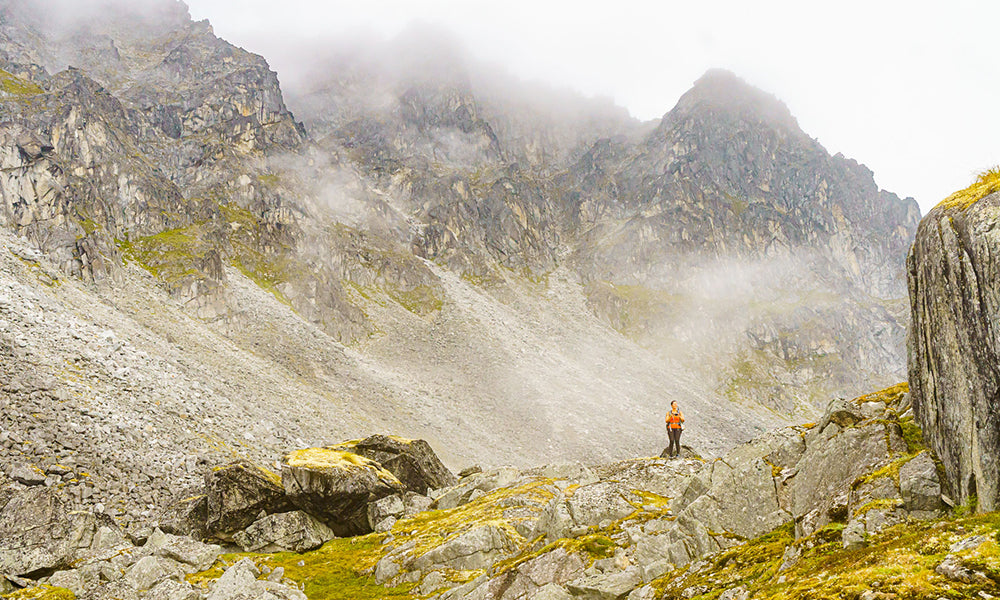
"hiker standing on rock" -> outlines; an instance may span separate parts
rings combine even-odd
[[[673,457],[679,456],[680,450],[680,438],[683,427],[684,418],[683,413],[679,410],[677,401],[671,401],[671,409],[666,416],[666,425],[669,439],[668,456]]]

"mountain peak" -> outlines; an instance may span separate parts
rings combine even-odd
[[[710,69],[697,80],[691,89],[682,96],[670,114],[686,114],[705,111],[728,113],[737,118],[749,118],[792,129],[798,130],[798,124],[785,104],[775,96],[755,87],[728,70],[722,69]]]

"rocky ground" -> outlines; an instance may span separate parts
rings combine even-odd
[[[424,444],[384,437],[292,452],[280,460],[281,476],[246,462],[205,470],[202,485],[166,511],[125,533],[106,515],[66,511],[67,484],[48,485],[27,475],[5,485],[0,530],[23,546],[0,549],[8,587],[29,586],[11,597],[56,597],[68,590],[80,598],[226,598],[247,597],[312,598],[702,598],[788,598],[810,591],[864,598],[924,597],[930,594],[991,597],[1000,581],[996,515],[942,521],[951,501],[943,491],[936,460],[923,444],[904,384],[848,402],[833,402],[819,423],[779,430],[737,448],[722,458],[707,461],[686,450],[686,459],[636,459],[590,467],[563,463],[529,469],[466,470],[457,481]],[[347,527],[350,536],[332,538]]]

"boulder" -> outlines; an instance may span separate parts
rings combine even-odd
[[[398,479],[371,459],[332,447],[297,450],[285,456],[282,465],[282,483],[289,500],[296,506],[319,519],[340,536],[360,535],[371,531],[367,510],[369,504],[390,495],[402,493],[405,489]]]
[[[701,459],[701,455],[690,446],[686,445],[681,445],[681,447],[678,456],[673,458],[686,459]],[[669,455],[669,447],[665,447],[659,456],[662,458],[671,458]]]
[[[402,495],[394,494],[380,499],[368,505],[368,518],[369,524],[373,529],[380,523],[390,517],[399,518],[403,515],[406,509]]]
[[[144,552],[170,559],[182,563],[184,572],[196,572],[205,570],[212,566],[216,560],[222,553],[222,548],[218,545],[204,543],[189,537],[167,534],[158,529],[152,533],[142,548]]]
[[[921,221],[907,261],[911,324],[908,340],[908,370],[913,409],[926,441],[945,466],[948,494],[962,504],[976,496],[979,511],[1000,510],[1000,379],[1000,252],[1000,192],[981,197],[973,187],[933,208]]]
[[[375,461],[392,474],[410,491],[426,495],[430,489],[438,489],[455,485],[459,479],[448,470],[433,451],[425,440],[411,440],[387,435],[374,435],[362,440],[343,444],[335,448],[357,454]]]
[[[46,478],[46,473],[34,465],[26,464],[16,464],[11,469],[9,475],[11,479],[19,483],[29,486],[40,485],[44,483]]]
[[[334,532],[319,520],[301,511],[290,511],[290,512],[268,515],[256,521],[245,530],[234,535],[234,542],[246,552],[260,552],[265,553],[289,551],[294,552],[303,552],[314,549],[335,537]]]
[[[637,568],[611,573],[601,573],[589,575],[566,584],[566,588],[574,597],[586,600],[616,600],[626,597],[630,591],[643,585],[642,578]]]
[[[80,551],[90,547],[97,527],[96,517],[89,513],[71,512],[69,502],[54,488],[36,486],[20,491],[11,498],[0,511],[0,573],[24,576],[43,575],[49,572],[68,567]]]
[[[495,525],[485,525],[474,528],[446,541],[417,557],[412,563],[413,568],[422,570],[445,567],[457,570],[468,570],[485,569],[494,563],[519,551],[519,544],[515,534]]]
[[[522,598],[539,598],[553,593],[557,598],[569,595],[560,585],[583,576],[586,564],[579,554],[568,552],[565,548],[557,548],[530,559],[507,572],[504,576],[495,581],[494,586],[504,590],[499,599],[504,600]]]
[[[205,539],[208,535],[207,523],[208,515],[208,496],[199,490],[189,490],[178,499],[170,504],[152,520],[152,524],[166,533],[189,536],[196,539]]]
[[[124,580],[133,590],[138,591],[149,590],[163,581],[169,579],[180,581],[186,573],[179,562],[160,556],[145,556],[139,560],[127,570]]]
[[[259,580],[260,572],[251,559],[244,558],[226,570],[213,586],[206,600],[307,600],[307,596],[297,589],[267,580]]]
[[[144,596],[145,600],[197,600],[200,596],[198,592],[191,584],[171,579],[167,579],[156,585]]]
[[[906,509],[910,511],[934,511],[943,508],[941,497],[942,491],[936,465],[928,452],[922,452],[901,467],[899,471],[899,489]]]
[[[256,520],[262,511],[266,513],[283,512],[288,506],[281,480],[278,476],[262,468],[247,462],[240,461],[214,469],[205,475],[205,488],[207,493],[206,522],[208,531],[213,535],[228,540],[237,532],[244,529]]]

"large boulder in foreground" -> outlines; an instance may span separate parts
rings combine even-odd
[[[411,491],[425,496],[430,489],[438,489],[455,485],[458,481],[456,476],[446,468],[425,440],[411,440],[387,435],[374,435],[362,440],[349,442],[337,446],[338,449],[360,455],[375,461],[392,474]]]
[[[970,188],[952,196],[930,211],[921,222],[907,262],[911,317],[911,329],[908,345],[910,386],[914,411],[926,439],[945,466],[949,491],[960,503],[977,496],[980,512],[1000,509],[1000,226],[1000,172],[984,175]]]
[[[70,511],[70,503],[53,488],[37,486],[16,493],[0,510],[0,575],[39,576],[70,566],[80,550],[89,548],[97,528],[97,521],[94,514]]]
[[[292,503],[325,523],[339,536],[361,535],[371,531],[367,514],[368,504],[389,495],[405,491],[404,485],[392,474],[371,459],[335,447],[298,449],[283,458],[281,477],[285,492]]]
[[[214,469],[204,476],[207,499],[207,527],[210,533],[222,539],[232,539],[232,535],[244,529],[254,522],[262,511],[268,514],[285,510],[288,506],[281,480],[277,475],[250,463],[241,461]]]

